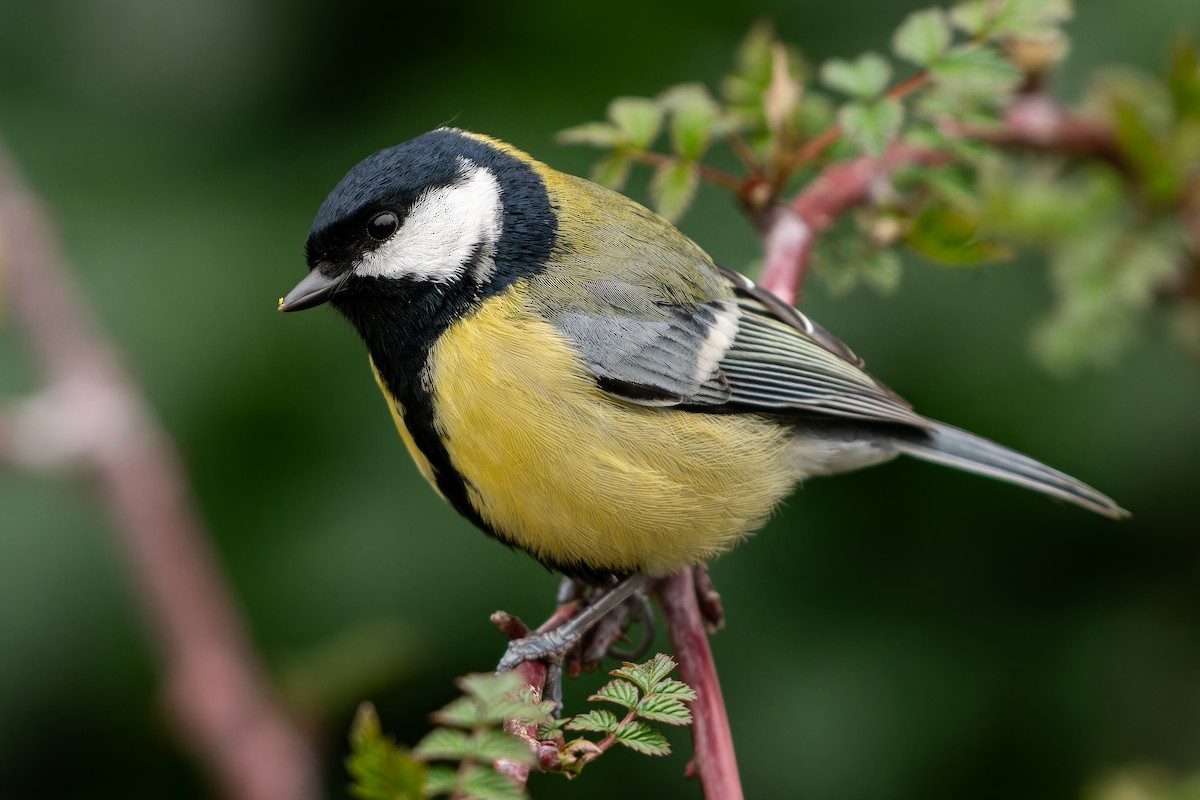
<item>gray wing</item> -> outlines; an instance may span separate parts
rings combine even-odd
[[[749,408],[781,412],[803,412],[863,420],[929,427],[932,423],[913,411],[907,402],[863,370],[863,361],[836,337],[795,309],[740,274],[721,268],[722,273],[733,285],[740,315],[737,335],[717,365],[731,385],[730,403]]]
[[[862,370],[862,361],[829,332],[738,273],[720,269],[726,296],[699,302],[654,300],[641,287],[610,280],[585,288],[589,303],[548,311],[553,322],[578,351],[604,391],[631,402],[647,405],[791,413],[841,417],[927,427],[931,424],[912,410],[906,402]]]
[[[621,397],[644,405],[721,405],[731,398],[730,382],[718,368],[719,359],[730,349],[740,314],[732,297],[695,302],[650,298],[647,291],[631,284],[608,279],[586,287],[590,302],[578,306],[549,310],[549,317],[577,350],[604,390]]]

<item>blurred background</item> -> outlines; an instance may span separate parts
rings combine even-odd
[[[330,312],[280,317],[274,303],[305,272],[301,249],[315,208],[343,172],[365,154],[447,122],[504,138],[563,170],[586,174],[595,154],[554,144],[556,130],[601,116],[608,99],[690,80],[717,81],[749,25],[765,16],[813,62],[882,47],[908,10],[928,3],[890,0],[815,2],[533,4],[137,0],[0,0],[0,129],[30,183],[53,208],[81,284],[181,451],[204,517],[260,652],[284,696],[318,738],[329,797],[345,796],[345,735],[357,701],[376,701],[386,730],[411,745],[428,729],[426,714],[454,697],[453,677],[492,667],[504,644],[487,619],[497,607],[539,621],[551,610],[556,577],[470,529],[422,481],[399,443],[353,332]],[[1112,770],[1147,763],[1178,772],[1200,767],[1200,536],[1196,520],[1200,451],[1200,370],[1164,332],[1153,326],[1110,368],[1057,379],[1029,358],[1028,334],[1052,304],[1043,265],[1033,259],[972,270],[911,264],[894,297],[863,291],[836,298],[812,281],[803,309],[851,344],[876,374],[927,413],[1026,451],[1107,491],[1135,514],[1120,525],[1006,486],[912,461],[803,486],[764,530],[711,570],[727,611],[727,628],[713,638],[748,796],[840,800],[1080,797]],[[0,472],[0,798],[211,797],[211,785],[174,739],[162,706],[159,669],[106,516],[86,488],[57,476]],[[1196,8],[1166,0],[1087,0],[1069,29],[1074,49],[1052,84],[1069,101],[1101,65],[1158,68],[1177,29],[1200,30]],[[680,775],[691,749],[686,732],[675,733],[676,754],[662,761],[617,752],[573,782],[535,775],[534,797],[700,796]],[[722,192],[707,186],[681,226],[724,264],[747,270],[759,256],[755,233]],[[0,397],[36,389],[38,372],[18,332],[0,316]],[[568,687],[568,710],[598,684],[596,675]]]

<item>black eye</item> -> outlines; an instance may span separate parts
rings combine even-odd
[[[390,211],[384,211],[375,215],[368,223],[366,227],[368,235],[375,241],[380,242],[387,240],[396,232],[399,226],[399,220],[396,214]]]

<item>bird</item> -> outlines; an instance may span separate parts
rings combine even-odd
[[[864,468],[906,455],[1022,486],[1116,519],[1127,515],[1112,499],[1072,477],[1002,445],[923,415],[864,369],[863,360],[826,329],[748,278],[722,266],[671,223],[620,193],[553,168],[499,139],[454,128],[440,128],[368,155],[346,173],[319,206],[305,245],[308,273],[278,304],[291,313],[328,303],[356,329],[403,442],[421,474],[451,507],[487,534],[571,578],[614,588],[577,628],[583,628],[649,579],[721,556],[762,524],[800,480]],[[511,648],[501,666],[565,646],[558,638],[524,650]]]

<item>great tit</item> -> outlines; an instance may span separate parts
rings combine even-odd
[[[328,302],[358,329],[403,442],[423,475],[451,506],[487,533],[569,576],[602,582],[614,576],[656,575],[713,558],[758,527],[799,480],[866,467],[905,454],[1034,489],[1110,517],[1126,514],[1113,500],[1067,475],[976,435],[925,417],[863,369],[863,361],[829,332],[746,277],[717,265],[700,247],[664,219],[617,192],[555,170],[501,140],[444,127],[367,156],[346,174],[319,207],[306,243],[308,274],[280,302],[280,311],[302,310]]]

